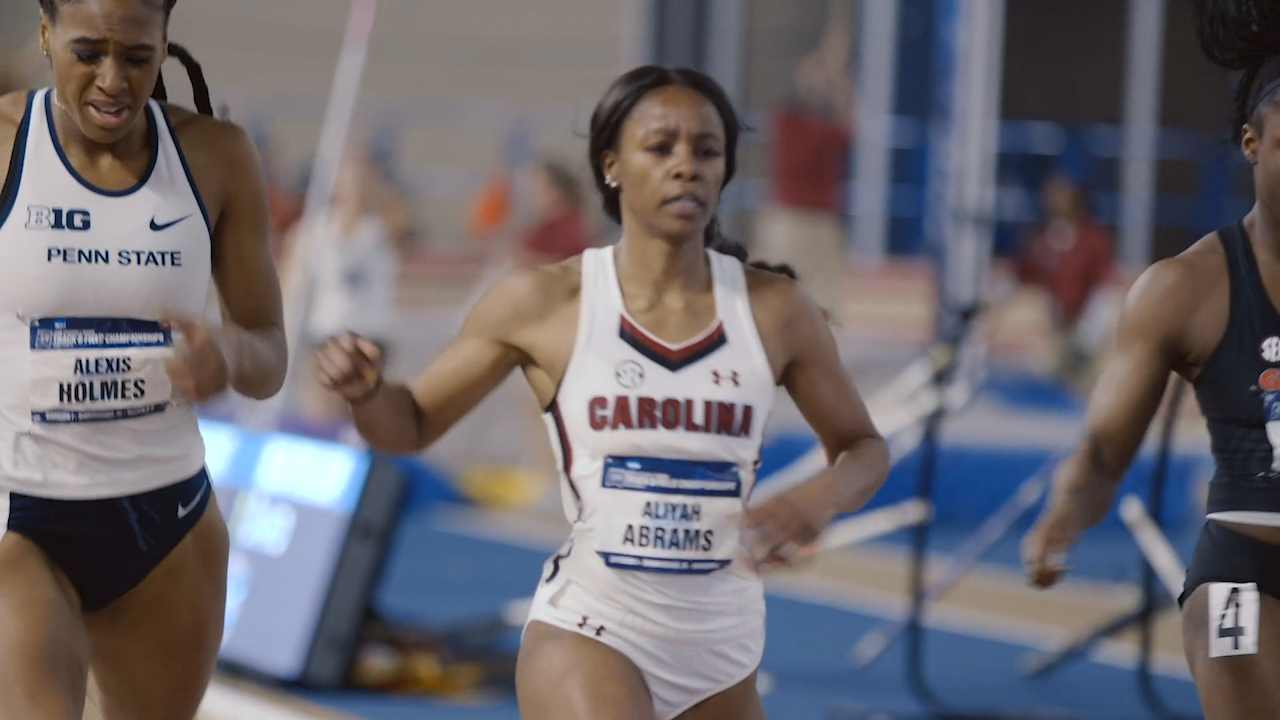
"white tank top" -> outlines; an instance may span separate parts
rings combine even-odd
[[[652,336],[627,316],[616,276],[613,247],[586,250],[583,255],[579,323],[574,349],[556,398],[544,415],[561,470],[563,507],[572,525],[571,538],[559,554],[546,563],[544,582],[576,581],[599,601],[677,632],[716,632],[742,627],[743,618],[763,618],[764,602],[762,582],[739,556],[738,539],[742,512],[754,484],[764,429],[775,396],[775,381],[750,308],[743,264],[728,255],[708,251],[718,317],[704,333],[675,347]]]
[[[201,318],[206,311],[211,273],[211,233],[209,220],[162,106],[152,100],[146,108],[155,155],[151,166],[135,187],[114,193],[95,188],[73,169],[59,145],[52,122],[51,92],[45,89],[32,94],[17,139],[6,196],[0,199],[0,407],[0,488],[40,497],[81,499],[120,496],[144,492],[193,476],[204,464],[204,448],[192,404],[171,396],[171,385],[164,364],[172,356],[173,336],[156,321],[166,309]]]

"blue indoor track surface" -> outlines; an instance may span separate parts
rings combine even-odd
[[[837,606],[839,601],[821,601],[789,588],[784,595],[770,592],[768,611],[768,639],[762,668],[776,683],[764,699],[770,720],[833,720],[858,717],[856,711],[917,712],[906,680],[903,643],[898,642],[872,667],[856,673],[847,659],[850,648],[864,632],[884,619]],[[430,509],[407,516],[398,532],[376,600],[376,609],[387,618],[438,629],[491,619],[501,613],[506,602],[531,595],[538,581],[544,560],[553,552],[542,545],[483,539],[479,534],[454,529]],[[1023,680],[1014,664],[1029,648],[984,637],[979,629],[967,634],[928,629],[925,635],[927,677],[938,695],[955,708],[1000,717],[1032,712],[1043,718],[1140,719],[1152,717],[1141,702],[1134,671],[1085,659],[1074,660],[1043,679]],[[421,697],[400,697],[348,692],[306,692],[305,697],[326,706],[371,720],[514,720],[519,717],[513,697],[479,698],[465,703]],[[1173,709],[1198,718],[1198,706],[1193,685],[1187,679],[1157,676],[1157,686]],[[1130,544],[1121,532],[1098,535],[1081,550],[1101,558]],[[1129,560],[1117,559],[1101,575],[1123,574],[1125,561],[1136,578],[1136,551]],[[1016,538],[1011,538],[993,557],[1000,565],[1015,558]],[[513,649],[518,641],[518,631],[511,630],[507,641]],[[947,547],[945,531],[935,547]]]

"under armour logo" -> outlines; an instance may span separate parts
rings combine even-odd
[[[584,615],[577,627],[581,630],[594,630],[594,637],[600,637],[606,629],[604,625],[594,626],[590,624],[588,616]]]
[[[719,386],[730,382],[735,387],[740,387],[740,380],[738,371],[731,371],[728,373],[722,373],[716,369],[712,371],[714,384]]]

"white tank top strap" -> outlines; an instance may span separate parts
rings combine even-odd
[[[733,257],[716,251],[708,250],[716,291],[717,309],[731,343],[744,347],[758,367],[772,376],[772,369],[755,321],[746,279],[745,265]]]
[[[28,132],[25,149],[23,182],[28,185],[49,181],[51,174],[57,174],[60,181],[63,177],[70,178],[70,174],[66,170],[55,149],[55,141],[49,131],[50,117],[48,113],[52,89],[37,90],[32,98],[30,111]]]
[[[575,339],[574,356],[590,348],[595,340],[601,337],[600,333],[608,331],[606,321],[611,303],[610,295],[606,286],[609,281],[609,273],[605,267],[608,248],[590,248],[583,252],[581,258],[581,271],[578,326]]]
[[[29,112],[27,135],[25,139],[24,164],[26,168],[31,168],[34,162],[38,162],[42,153],[51,149],[44,140],[48,135],[47,129],[46,96],[51,90],[45,89],[36,91],[31,95]]]
[[[591,251],[596,254],[599,269],[598,278],[598,286],[601,292],[598,298],[600,309],[612,312],[622,312],[625,308],[625,302],[621,292],[617,274],[615,245],[601,248],[596,248]]]
[[[153,99],[148,101],[148,105],[156,122],[157,131],[160,141],[160,152],[168,158],[176,160],[177,145],[171,122],[163,105],[159,102]]]
[[[615,245],[588,250],[595,256],[594,295],[591,306],[593,331],[596,338],[616,337],[619,329],[619,318],[626,315],[625,305],[617,275]]]
[[[156,125],[158,141],[157,165],[163,176],[167,178],[171,177],[175,179],[184,177],[200,212],[201,216],[211,239],[213,235],[212,222],[173,128],[172,121],[164,105],[155,100],[150,100],[149,105]]]

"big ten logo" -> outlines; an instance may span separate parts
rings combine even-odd
[[[67,209],[34,205],[27,207],[28,215],[26,230],[87,231],[91,228],[91,218],[89,210],[77,209]]]

